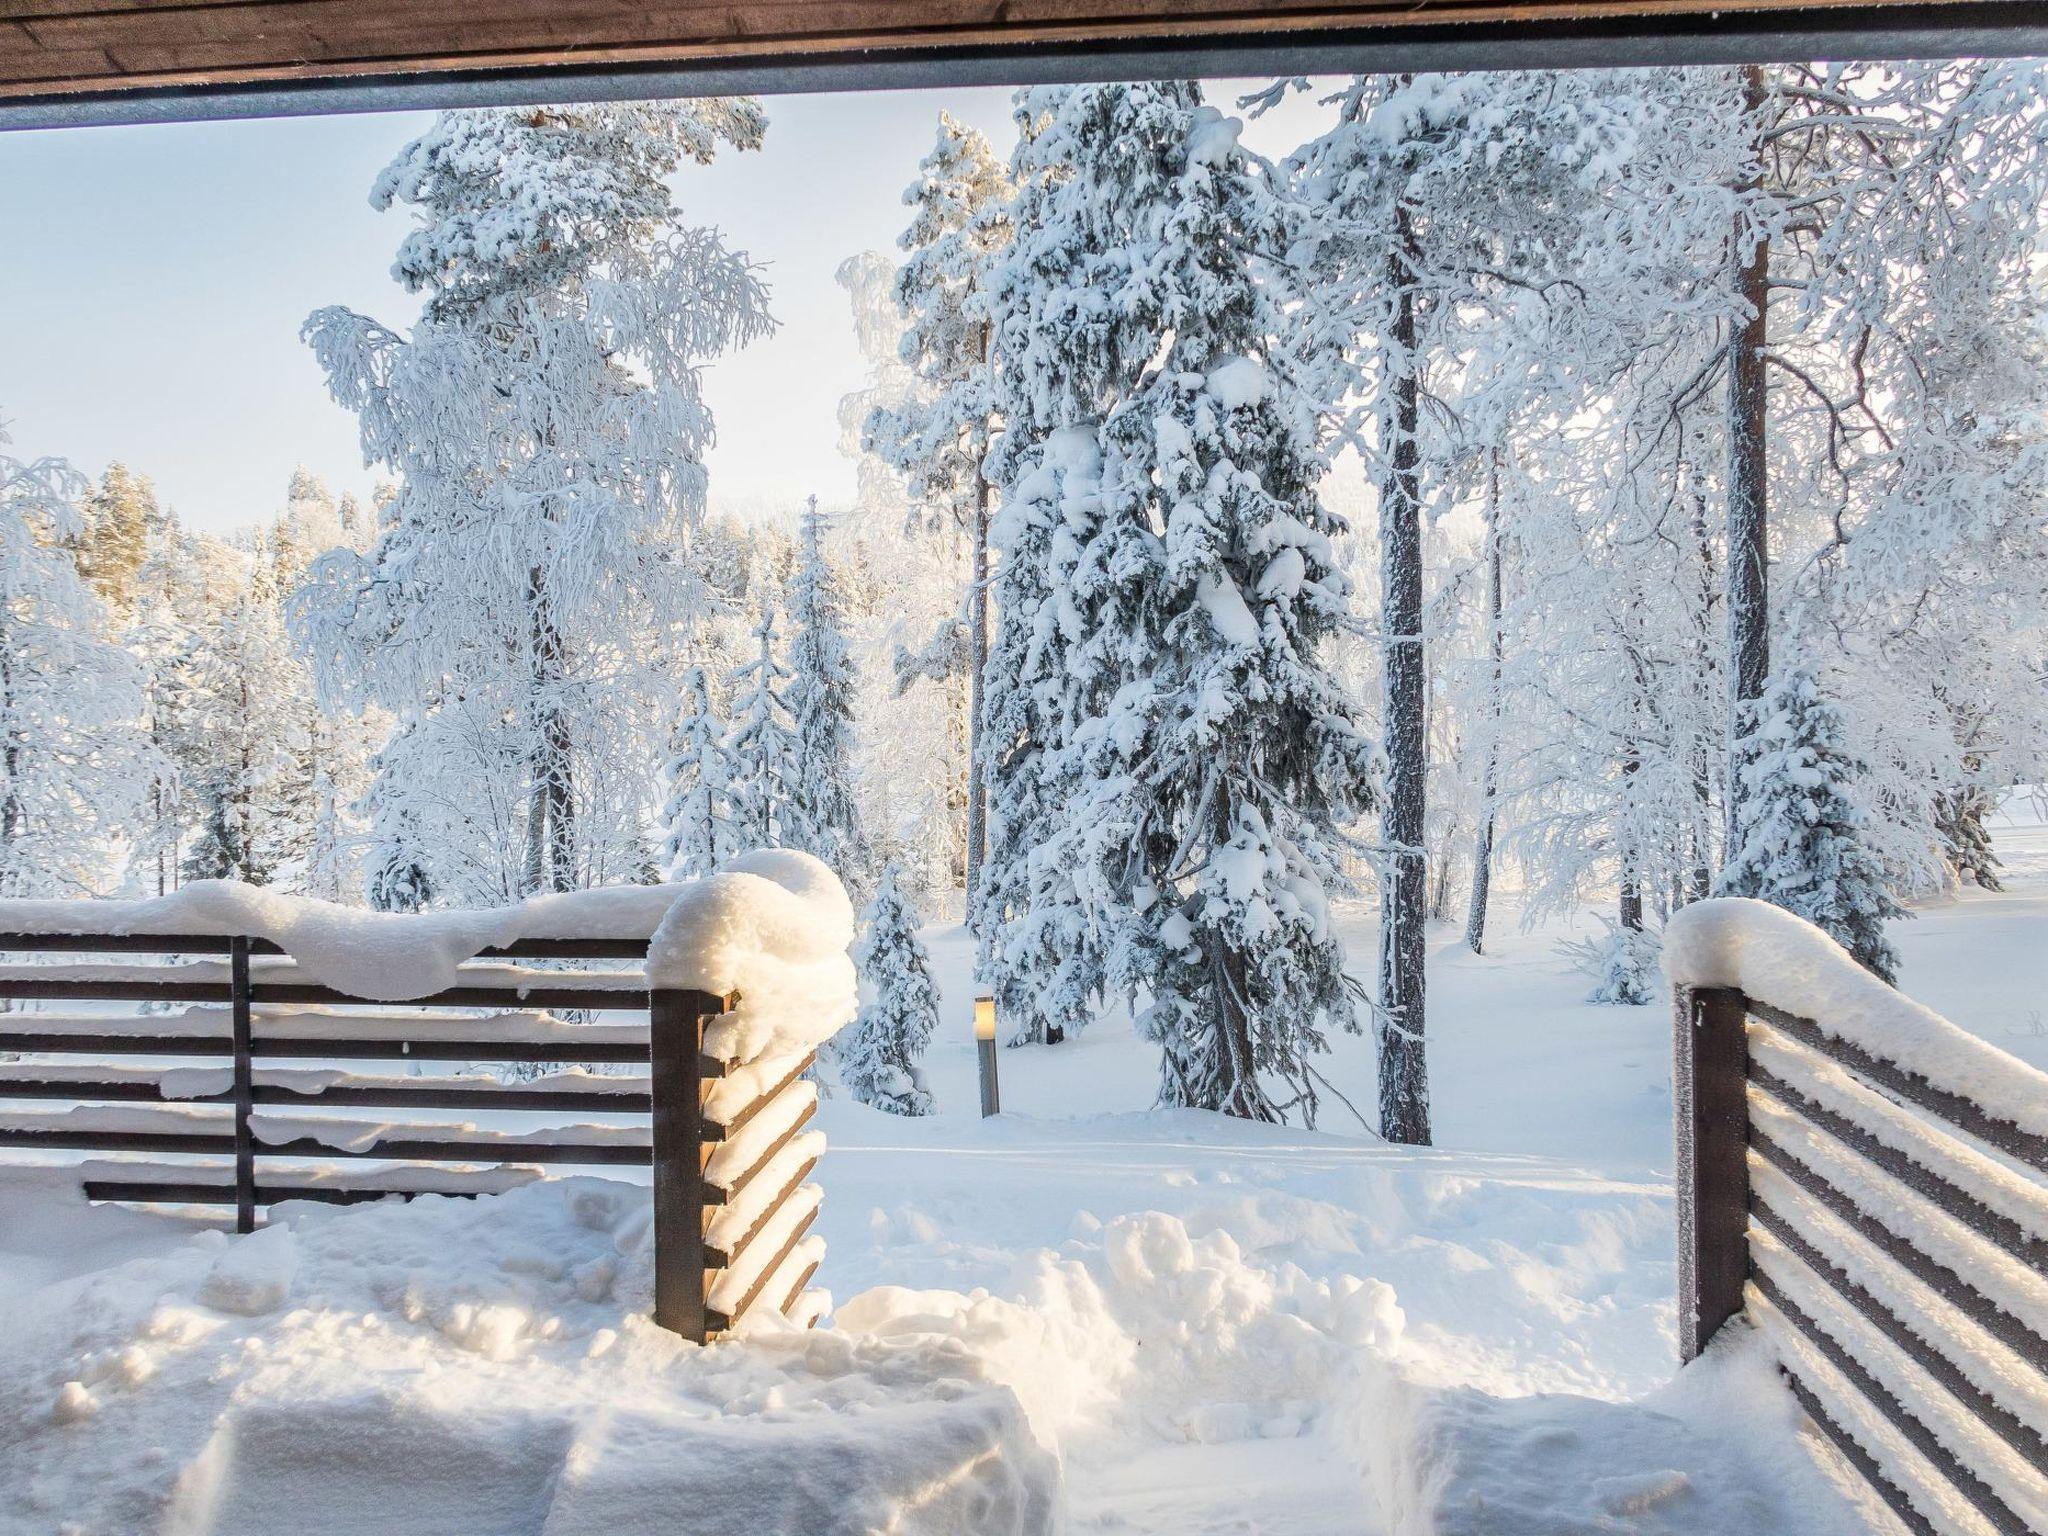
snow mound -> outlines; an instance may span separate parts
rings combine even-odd
[[[740,1007],[706,1030],[706,1049],[726,1060],[743,1063],[805,1051],[828,1039],[855,1016],[858,1001],[856,972],[848,951],[854,936],[854,913],[844,888],[825,863],[803,852],[763,849],[735,860],[719,873],[684,886],[649,942],[647,973],[650,987],[740,993]]]
[[[1770,903],[1746,898],[1723,898],[1693,903],[1673,915],[1665,929],[1663,958],[1666,975],[1674,986],[1725,986],[1815,1023],[1823,1033],[1923,1076],[1938,1065],[1937,1085],[1969,1098],[1987,1113],[2035,1134],[2048,1135],[2048,1078],[2015,1057],[1908,998],[1870,973],[1820,928]]]
[[[13,1294],[0,1368],[0,1529],[105,1536],[330,1536],[391,1529],[394,1510],[416,1536],[726,1536],[741,1524],[766,1536],[853,1536],[882,1529],[911,1536],[1032,1536],[1057,1529],[1061,1482],[1057,1460],[1038,1443],[1016,1395],[956,1340],[803,1330],[769,1319],[735,1342],[701,1349],[653,1326],[644,1189],[590,1178],[547,1181],[491,1199],[350,1207],[279,1206],[265,1231],[238,1240],[86,1206],[73,1183],[11,1175],[7,1206],[28,1235],[64,1231],[81,1255],[108,1244],[82,1273],[45,1278]],[[34,1276],[0,1251],[10,1277]]]

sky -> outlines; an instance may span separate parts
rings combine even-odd
[[[0,180],[9,214],[0,254],[0,419],[17,457],[62,456],[93,476],[114,458],[147,475],[190,526],[217,530],[257,523],[280,508],[293,467],[304,464],[337,488],[366,495],[377,478],[363,467],[353,416],[333,404],[298,327],[315,308],[342,303],[401,329],[419,308],[387,275],[410,214],[372,209],[367,196],[376,173],[431,120],[425,113],[389,114],[0,134]],[[1013,140],[1008,91],[988,89],[771,97],[766,148],[678,174],[679,204],[689,221],[713,225],[765,267],[780,332],[710,366],[705,382],[719,437],[709,459],[713,503],[749,509],[796,505],[813,492],[829,505],[852,497],[854,470],[838,449],[837,402],[865,378],[836,267],[860,250],[892,250],[906,218],[900,195],[931,145],[940,108],[983,130],[1004,154]],[[1271,154],[1297,143],[1316,114],[1305,102],[1248,132],[1246,141]],[[1221,85],[1210,98],[1226,106],[1241,90]]]

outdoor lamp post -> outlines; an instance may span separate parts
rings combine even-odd
[[[982,1117],[986,1118],[1000,1113],[997,1071],[997,1050],[995,1036],[995,1003],[990,995],[977,996],[975,1003],[974,1023],[979,1069]]]

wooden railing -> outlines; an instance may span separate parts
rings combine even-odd
[[[451,988],[401,1001],[369,1001],[307,980],[274,944],[253,937],[0,934],[0,957],[64,962],[0,965],[0,1000],[184,1007],[170,1013],[0,1013],[0,1148],[108,1154],[78,1166],[87,1197],[99,1201],[231,1207],[238,1232],[254,1230],[260,1209],[291,1199],[343,1203],[432,1194],[480,1196],[541,1177],[549,1166],[604,1165],[652,1170],[656,1322],[703,1343],[765,1306],[808,1322],[806,1288],[817,1266],[815,1165],[823,1140],[809,1131],[817,1093],[802,1077],[811,1057],[734,1067],[705,1051],[704,1029],[735,1001],[703,992],[646,989],[644,939],[527,940],[480,953]],[[357,1072],[354,1063],[513,1063],[567,1069],[520,1082],[471,1073]],[[454,1109],[507,1117],[509,1124],[450,1123],[430,1113]],[[612,968],[539,969],[524,963],[607,962]],[[555,1010],[589,1010],[599,1022],[561,1023]],[[587,1066],[639,1068],[628,1076],[587,1072]]]
[[[1676,996],[1680,1334],[1683,1359],[1694,1359],[1732,1317],[1745,1316],[1770,1342],[1793,1391],[1814,1422],[1912,1532],[2037,1536],[2048,1527],[2048,1137],[1987,1111],[1946,1076],[1942,1060],[1892,1060],[1736,989],[1680,988]],[[2048,1107],[2048,1076],[2012,1061],[2004,1095],[2033,1093]]]

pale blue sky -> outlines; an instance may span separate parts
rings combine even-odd
[[[422,113],[0,134],[0,177],[10,218],[0,245],[0,416],[21,455],[61,454],[94,475],[114,457],[155,478],[162,497],[196,527],[246,525],[276,510],[293,467],[303,462],[340,489],[368,490],[352,417],[330,403],[297,327],[313,308],[339,302],[404,326],[418,308],[386,275],[407,215],[372,211],[366,197],[375,174],[428,119]],[[720,432],[710,463],[714,500],[795,502],[813,489],[830,503],[852,493],[852,470],[837,450],[836,404],[863,374],[834,270],[849,253],[890,248],[905,219],[899,195],[929,146],[940,107],[983,129],[1003,152],[1012,141],[1007,91],[982,90],[771,98],[766,149],[682,173],[681,205],[766,265],[781,332],[713,366],[706,384]],[[1305,109],[1247,136],[1271,153],[1306,123]],[[1216,89],[1211,97],[1226,108],[1236,89]]]

